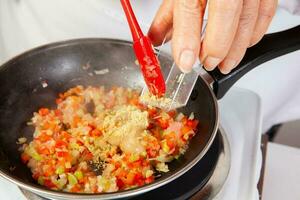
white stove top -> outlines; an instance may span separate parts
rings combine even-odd
[[[257,184],[259,177],[261,165],[261,153],[260,149],[261,127],[261,110],[259,97],[255,94],[247,90],[234,88],[219,102],[221,117],[221,124],[227,135],[229,140],[231,151],[231,169],[227,180],[221,191],[216,198],[218,200],[258,200],[258,195]],[[0,179],[0,189],[1,199],[10,200],[27,200],[20,191],[17,186],[1,178]]]

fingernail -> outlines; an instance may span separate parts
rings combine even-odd
[[[222,74],[227,74],[231,72],[231,70],[229,69],[225,69],[221,68],[220,70]]]
[[[224,74],[228,74],[235,66],[236,65],[236,61],[232,59],[225,59],[227,60],[223,61],[223,63],[222,67],[220,71]]]
[[[212,57],[208,57],[205,59],[205,63],[204,64],[206,69],[209,71],[213,70],[221,61],[221,60],[220,58]]]
[[[191,71],[192,67],[195,62],[195,55],[193,51],[191,50],[185,50],[181,53],[179,61],[179,68],[185,73],[189,73]]]

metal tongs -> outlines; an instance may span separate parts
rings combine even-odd
[[[134,14],[129,0],[121,0],[122,5],[127,18],[128,24],[129,24],[133,39],[133,46],[135,53],[140,65],[147,87],[142,90],[141,99],[143,103],[157,107],[166,110],[171,110],[179,108],[184,107],[187,103],[198,78],[201,74],[205,72],[201,65],[199,61],[195,63],[192,72],[186,74],[180,71],[180,69],[173,63],[165,84],[160,67],[159,62],[154,52],[153,47],[150,40],[147,36],[144,36],[142,32]],[[150,96],[152,93],[152,98],[142,98],[145,96]]]

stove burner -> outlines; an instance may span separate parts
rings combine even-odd
[[[191,169],[185,174],[175,180],[171,182],[166,185],[154,190],[132,198],[126,198],[129,200],[150,200],[160,198],[158,199],[179,200],[186,199],[197,200],[202,199],[209,200],[214,198],[218,193],[222,187],[226,179],[229,172],[230,166],[230,153],[229,144],[224,132],[221,128],[217,134],[215,139],[210,148],[203,158]],[[21,189],[23,193],[28,200],[48,200],[26,190]]]

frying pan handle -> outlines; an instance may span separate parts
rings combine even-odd
[[[214,80],[213,85],[213,89],[217,98],[219,99],[223,97],[236,81],[237,81],[244,75],[248,72],[253,69],[257,66],[263,63],[272,59],[286,54],[300,49],[300,25],[296,26],[296,27],[280,32],[265,35],[260,42],[256,45],[248,49],[243,59],[239,65],[230,73],[226,75],[222,74],[218,69],[208,72]]]

